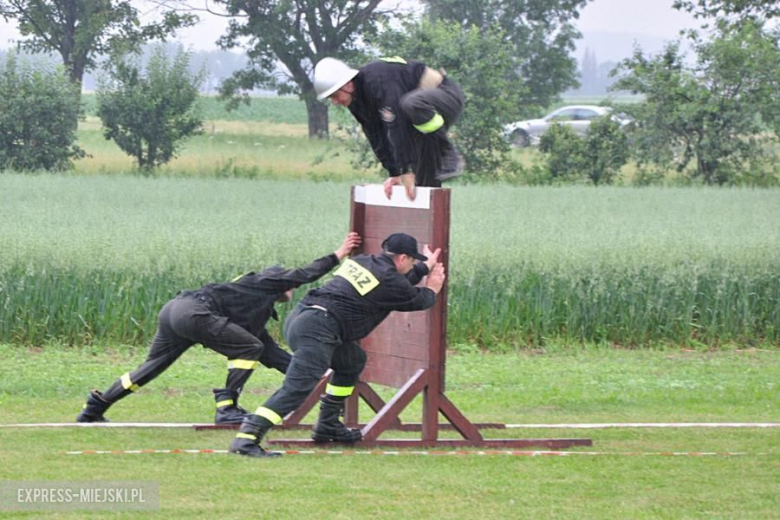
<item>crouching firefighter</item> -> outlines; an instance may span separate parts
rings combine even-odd
[[[93,389],[76,421],[81,422],[106,422],[105,413],[110,406],[148,383],[163,372],[194,344],[200,343],[228,358],[228,371],[225,387],[213,390],[216,403],[215,424],[236,424],[241,422],[248,412],[237,404],[239,396],[245,384],[258,364],[286,373],[290,364],[291,355],[280,348],[265,328],[269,318],[278,319],[274,303],[289,301],[295,288],[317,280],[337,266],[361,240],[357,233],[348,234],[336,251],[301,268],[288,270],[278,266],[270,267],[258,273],[252,272],[241,276],[228,283],[208,284],[195,291],[183,291],[165,305],[159,313],[157,331],[152,341],[147,359],[138,368],[121,376],[103,393]]]
[[[345,401],[352,393],[366,362],[366,354],[356,342],[367,335],[393,311],[415,311],[427,309],[434,305],[445,278],[443,266],[438,262],[440,248],[433,253],[426,244],[423,255],[419,253],[416,238],[405,234],[393,234],[384,241],[380,255],[361,254],[346,260],[323,287],[310,290],[285,320],[284,334],[293,356],[282,387],[252,414],[246,416],[229,449],[231,453],[254,457],[280,456],[279,452],[268,452],[261,447],[261,441],[267,432],[303,403],[329,367],[333,370],[332,379],[321,398],[319,416],[313,428],[312,439],[318,443],[334,442],[352,444],[361,439],[361,431],[347,428],[340,420]],[[415,287],[427,274],[425,286]]]

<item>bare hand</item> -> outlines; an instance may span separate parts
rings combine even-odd
[[[427,260],[425,262],[428,267],[429,271],[431,271],[438,261],[441,253],[441,249],[439,248],[431,250],[428,244],[425,244],[423,248],[422,254],[426,256]]]
[[[401,175],[402,182],[405,188],[407,197],[410,200],[414,200],[416,196],[416,179],[414,173],[407,173]]]
[[[426,287],[432,290],[437,294],[441,291],[446,277],[444,270],[443,264],[439,263],[436,263],[427,277],[426,282]]]
[[[340,261],[351,253],[350,252],[361,244],[362,240],[360,236],[356,231],[348,233],[340,247],[334,252]]]
[[[401,185],[401,181],[400,177],[388,177],[383,184],[385,196],[389,199],[391,199],[392,195],[393,186],[397,185]]]

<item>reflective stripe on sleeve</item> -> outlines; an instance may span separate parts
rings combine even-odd
[[[414,125],[415,128],[422,133],[428,134],[436,131],[441,128],[444,124],[444,119],[439,113],[435,113],[432,119],[425,123],[418,125]]]

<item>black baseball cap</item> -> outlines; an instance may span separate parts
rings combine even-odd
[[[418,250],[417,240],[412,236],[402,233],[396,233],[387,237],[382,244],[382,248],[389,253],[400,254],[405,254],[421,261],[426,261],[427,257],[419,253]]]

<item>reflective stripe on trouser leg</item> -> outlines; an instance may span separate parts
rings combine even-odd
[[[335,352],[331,360],[331,367],[334,372],[329,383],[335,387],[353,387],[358,383],[359,375],[365,366],[367,359],[366,353],[355,342],[348,342],[341,345]]]
[[[270,409],[263,406],[260,406],[255,412],[255,414],[270,421],[274,426],[282,422],[283,418],[278,414],[274,411]]]
[[[128,373],[124,375],[114,381],[114,383],[102,393],[102,397],[106,402],[114,403],[139,389],[140,385],[133,383]]]
[[[133,392],[137,391],[140,387],[132,382],[129,373],[124,373],[120,378],[122,385],[124,389]]]
[[[255,360],[236,359],[228,361],[228,373],[225,385],[226,388],[240,393],[243,389],[245,383],[248,380],[259,363],[259,361]]]
[[[133,393],[131,390],[124,388],[123,382],[121,378],[117,378],[112,385],[103,392],[103,398],[107,401],[113,403]]]
[[[228,369],[230,370],[235,369],[252,370],[256,368],[259,362],[257,360],[236,359],[228,361]]]
[[[325,393],[332,396],[337,397],[347,397],[351,395],[354,390],[354,386],[337,386],[330,384],[327,384]]]
[[[136,369],[116,380],[114,384],[103,393],[103,398],[107,401],[113,403],[146,385],[164,371],[177,360],[180,355],[189,348],[190,344],[182,344],[168,347],[163,335],[157,333],[150,352],[150,357]]]
[[[433,117],[428,121],[424,123],[418,125],[414,125],[415,128],[422,133],[428,134],[436,131],[443,127],[445,122],[443,116],[435,111]]]
[[[226,400],[220,401],[216,403],[216,408],[221,408],[234,405],[234,400],[232,399],[228,399]]]

